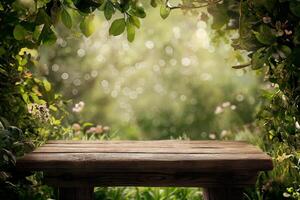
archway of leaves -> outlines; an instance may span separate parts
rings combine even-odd
[[[100,10],[108,21],[112,21],[109,33],[115,36],[126,32],[129,41],[133,41],[135,36],[135,30],[140,28],[140,20],[146,16],[145,8],[149,5],[134,0],[17,0],[0,1],[0,121],[0,175],[1,183],[0,196],[9,194],[11,199],[21,194],[25,195],[31,192],[39,194],[37,187],[28,187],[33,181],[29,181],[23,177],[16,177],[13,171],[16,157],[23,154],[47,139],[49,133],[59,136],[63,131],[54,127],[60,126],[60,121],[66,113],[64,109],[65,102],[61,99],[60,95],[51,93],[51,85],[46,79],[40,80],[32,75],[31,70],[38,60],[37,55],[28,49],[34,49],[43,44],[52,44],[57,40],[54,27],[59,20],[72,31],[79,30],[88,38],[94,31],[93,21],[95,9]],[[258,124],[265,130],[262,135],[266,141],[260,146],[273,156],[276,167],[273,172],[261,175],[257,185],[257,196],[254,191],[252,198],[276,199],[284,197],[292,199],[299,199],[300,165],[299,159],[300,139],[299,133],[300,127],[300,86],[299,74],[300,62],[300,2],[295,0],[184,0],[178,4],[161,0],[151,0],[150,5],[153,7],[160,6],[160,14],[163,19],[167,18],[172,10],[180,9],[186,12],[199,8],[201,19],[206,20],[210,14],[213,18],[212,28],[216,29],[216,34],[225,38],[227,32],[238,31],[239,38],[231,38],[234,49],[247,51],[251,62],[233,68],[239,68],[250,67],[265,74],[265,79],[273,84],[273,90],[264,95],[268,101],[258,115]],[[80,24],[74,24],[75,18],[81,20]],[[114,14],[122,17],[112,20]],[[33,179],[38,180],[40,175],[36,175]],[[28,110],[28,104],[34,105]]]

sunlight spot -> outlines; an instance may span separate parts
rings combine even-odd
[[[158,64],[161,66],[165,66],[166,64],[165,60],[161,59],[158,61]]]
[[[201,74],[200,78],[204,81],[208,81],[212,80],[212,76],[208,73],[205,73]]]
[[[73,89],[72,92],[73,95],[77,95],[78,94],[78,90],[77,89]]]
[[[101,83],[102,87],[104,88],[108,88],[109,84],[110,83],[106,80],[102,80]]]
[[[154,45],[153,41],[148,40],[148,41],[145,42],[145,44],[146,48],[151,49],[155,48],[154,47]]]
[[[172,66],[175,66],[177,64],[177,60],[173,58],[171,59],[169,60],[171,61],[169,61]]]
[[[213,140],[216,139],[216,134],[214,133],[210,133],[209,136],[209,138]]]
[[[118,95],[118,91],[114,90],[111,92],[111,96],[114,98],[116,98]]]
[[[185,100],[186,102],[187,97],[185,95],[181,95],[180,98],[180,100],[184,102]]]
[[[244,100],[244,96],[242,94],[238,94],[236,97],[236,100],[240,102],[242,102]]]
[[[61,38],[58,38],[57,40],[57,44],[61,46],[62,47],[66,47],[67,46],[67,42]]]
[[[181,31],[179,27],[175,26],[173,29],[173,33],[175,38],[178,39],[181,37]]]
[[[223,102],[222,105],[223,108],[229,107],[231,104],[231,103],[227,101],[228,102]]]
[[[173,54],[173,48],[171,46],[167,46],[165,49],[166,54],[171,55]]]
[[[79,50],[78,48],[77,55],[80,57],[84,57],[86,54],[85,50],[80,48]]]
[[[187,57],[183,57],[185,58],[182,58],[181,63],[183,66],[187,66],[191,65],[191,59]]]
[[[219,114],[223,112],[224,111],[222,107],[218,106],[217,106],[214,113],[217,114]]]
[[[61,77],[63,80],[67,80],[69,78],[69,74],[65,72],[61,75]]]
[[[130,91],[129,98],[132,99],[136,99],[137,97],[137,92],[133,91],[131,93]]]
[[[79,79],[75,79],[73,82],[74,85],[76,86],[80,86],[81,84],[81,80]]]
[[[128,87],[124,87],[126,88],[123,88],[122,93],[126,96],[128,96],[130,92],[130,89]]]
[[[58,64],[53,64],[51,68],[53,70],[51,71],[57,72],[59,69],[60,68]]]
[[[99,54],[96,58],[97,61],[101,63],[104,63],[106,61],[105,57],[101,54]]]
[[[236,110],[236,106],[235,105],[231,105],[230,109],[231,107],[231,110]]]
[[[98,76],[98,71],[94,70],[91,71],[91,76],[94,78]]]
[[[90,78],[91,78],[89,74],[85,74],[84,77],[85,80],[90,80]]]

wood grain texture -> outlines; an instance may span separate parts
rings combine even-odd
[[[169,140],[161,140],[157,141],[50,141],[28,154],[17,160],[17,168],[19,172],[36,171],[44,171],[46,183],[56,186],[72,187],[113,186],[194,186],[212,187],[221,184],[225,186],[232,187],[250,185],[254,184],[258,172],[272,169],[272,161],[270,157],[257,148],[244,142],[222,141],[191,141]]]

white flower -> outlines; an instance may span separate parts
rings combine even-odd
[[[84,107],[85,103],[82,101],[78,102],[80,103],[75,104],[75,105],[72,109],[73,112],[77,112],[78,113],[82,111]]]
[[[217,106],[214,113],[217,114],[219,114],[223,112],[223,108],[219,106]]]

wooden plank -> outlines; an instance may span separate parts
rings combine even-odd
[[[67,169],[71,170],[75,169],[90,170],[111,169],[122,170],[126,168],[133,169],[149,169],[153,168],[160,169],[188,169],[207,170],[211,171],[218,170],[224,171],[229,170],[267,170],[272,169],[272,163],[269,157],[263,153],[261,154],[171,154],[133,153],[36,153],[32,154],[29,154],[18,160],[17,165],[18,169],[45,170],[50,170]]]
[[[98,144],[106,143],[110,144],[114,143],[119,144],[119,143],[124,144],[133,144],[137,143],[146,144],[151,144],[153,145],[165,143],[165,144],[176,143],[196,144],[239,144],[243,145],[244,144],[248,144],[247,142],[243,141],[228,141],[208,140],[154,140],[156,141],[150,140],[50,140],[46,142],[48,143],[46,144],[84,144],[89,143],[87,144],[94,143],[100,143]]]
[[[124,147],[122,146],[118,148],[114,147],[107,146],[105,147],[101,146],[89,147],[90,146],[82,147],[65,146],[61,147],[52,147],[44,146],[37,149],[32,153],[125,153],[123,152],[130,153],[163,153],[186,154],[226,154],[230,153],[231,154],[243,154],[247,153],[254,154],[261,154],[261,151],[259,149],[252,147],[248,147],[240,149],[235,148],[231,147],[217,148],[160,148],[154,147],[150,148]]]
[[[184,172],[178,172],[174,173],[167,171],[163,171],[159,172],[155,171],[150,171],[142,173],[136,172],[122,173],[124,172],[96,173],[87,175],[85,174],[78,174],[76,175],[67,173],[63,173],[45,174],[45,180],[47,184],[57,186],[72,187],[76,187],[81,186],[88,187],[92,185],[97,186],[137,186],[164,187],[168,186],[187,187],[210,187],[218,185],[226,185],[227,187],[242,186],[247,186],[255,184],[257,174],[229,173],[216,173]]]

